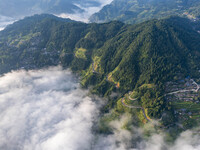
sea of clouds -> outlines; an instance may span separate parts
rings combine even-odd
[[[89,21],[89,17],[93,14],[97,12],[103,8],[103,6],[104,6],[111,3],[113,1],[111,0],[93,0],[99,5],[91,5],[87,4],[87,0],[84,4],[84,0],[81,2],[83,3],[76,3],[74,4],[83,10],[83,12],[76,12],[69,14],[65,13],[57,14],[53,14],[59,17],[65,18],[69,18],[73,20],[80,21],[88,23]],[[13,18],[5,16],[4,16],[0,14],[0,31],[4,29],[7,25],[11,24],[16,21],[25,17],[26,17],[26,15],[25,13],[23,17],[23,15],[19,18]],[[38,11],[39,15],[41,12],[42,11]],[[35,13],[37,13],[36,11]]]
[[[143,135],[143,129],[132,126],[131,132],[122,128],[124,123],[131,119],[129,115],[125,114],[118,119],[110,122],[110,127],[113,131],[113,134],[106,135],[94,133],[94,129],[99,119],[99,113],[103,100],[95,96],[88,96],[88,91],[80,88],[78,79],[68,70],[64,70],[60,67],[49,67],[51,68],[40,70],[32,70],[28,71],[22,70],[8,73],[0,77],[0,149],[3,150],[200,150],[200,139],[199,134],[189,131],[183,132],[173,145],[167,145],[164,139],[165,135],[160,133],[158,134],[154,134],[147,140],[143,140],[137,141],[138,137]]]
[[[13,18],[0,15],[0,31],[4,29],[7,25],[11,24],[16,20]]]
[[[90,16],[99,11],[106,5],[110,4],[113,0],[93,0],[98,3],[100,4],[97,6],[87,5],[89,6],[85,5],[81,5],[77,3],[74,4],[83,10],[85,11],[83,12],[78,12],[71,14],[62,13],[60,14],[55,14],[59,17],[65,18],[69,18],[73,20],[80,21],[88,23],[89,21]]]
[[[50,68],[46,70],[32,71],[19,71],[6,74],[0,78],[0,119],[1,117],[0,126],[0,149],[5,150],[70,150],[87,149],[90,147],[93,136],[91,129],[94,121],[97,117],[99,110],[95,102],[91,98],[87,96],[88,92],[81,89],[80,88],[76,78],[68,71],[63,71],[60,66],[54,68]]]

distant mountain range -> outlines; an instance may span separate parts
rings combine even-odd
[[[49,13],[53,14],[70,13],[81,12],[85,11],[79,6],[85,7],[92,6],[98,6],[101,4],[96,1],[88,0],[82,0],[84,1],[78,0],[16,0],[0,0],[0,15],[15,18],[22,17],[40,13]]]
[[[198,0],[113,0],[112,4],[107,5],[101,10],[90,17],[90,21],[93,22],[105,22],[113,20],[117,20],[122,21],[126,23],[137,23],[145,21],[150,19],[167,17],[168,16],[173,15],[177,15],[181,16],[185,15],[189,15],[189,17],[199,17],[200,15],[200,1]]]
[[[5,26],[14,22],[27,16],[30,16],[36,14],[43,14],[41,13],[49,14],[53,14],[61,17],[68,18],[72,18],[75,20],[84,21],[84,22],[88,21],[88,19],[93,13],[98,11],[105,5],[111,2],[111,0],[106,1],[102,0],[0,0],[0,30],[1,30],[6,27]]]

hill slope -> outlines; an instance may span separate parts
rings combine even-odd
[[[92,92],[105,96],[108,96],[114,92],[121,94],[115,99],[111,98],[108,104],[105,108],[105,111],[114,108],[118,112],[130,111],[134,114],[129,108],[123,108],[122,101],[118,99],[130,91],[136,94],[132,96],[137,98],[139,107],[145,108],[146,113],[148,117],[158,118],[162,116],[163,112],[173,111],[173,107],[170,102],[165,99],[166,92],[165,87],[168,82],[183,79],[188,76],[198,81],[200,76],[199,68],[200,64],[200,35],[197,31],[199,28],[199,22],[191,22],[187,19],[176,17],[160,20],[153,20],[135,25],[126,25],[120,22],[112,22],[101,24],[87,24],[59,18],[49,15],[36,15],[13,24],[0,33],[0,73],[2,74],[13,69],[29,69],[40,68],[59,64],[65,67],[69,67],[75,72],[79,73],[82,76],[81,83],[85,88],[93,84]],[[144,112],[138,111],[142,114]]]
[[[79,1],[81,0],[58,0],[60,1],[54,0],[47,0],[49,1],[43,0],[30,0],[26,1],[22,0],[14,1],[16,0],[10,0],[4,1],[6,0],[0,0],[1,5],[0,6],[0,15],[15,18],[24,17],[26,14],[26,16],[40,13],[49,13],[56,14],[67,13],[72,14],[78,12],[84,12],[84,10],[75,4],[78,3],[79,3],[80,6],[84,7],[85,5],[89,6],[93,6],[93,7],[101,5],[97,2],[96,2],[89,0]]]
[[[200,1],[196,0],[114,0],[111,4],[107,5],[101,10],[97,13],[91,16],[90,19],[91,22],[105,22],[113,20],[117,20],[122,21],[128,23],[137,23],[156,18],[162,18],[167,16],[176,15],[183,16],[183,14],[187,15],[191,18],[200,16]]]

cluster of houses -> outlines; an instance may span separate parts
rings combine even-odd
[[[189,107],[193,107],[192,106],[200,103],[200,97],[199,86],[194,80],[189,77],[186,78],[181,80],[179,80],[172,82],[167,82],[166,85],[166,93],[170,93],[168,94],[166,94],[165,97],[167,101],[172,102],[180,103],[187,102],[184,104],[190,104],[191,102],[191,106]],[[193,115],[196,114],[200,113],[200,112],[196,112],[190,111],[186,108],[175,109],[174,114],[176,116],[180,116],[178,117],[184,120],[187,120],[189,115],[189,118],[192,118]]]
[[[187,12],[186,12],[182,14],[188,17],[188,18],[194,22],[199,21],[200,19],[200,18],[193,16],[195,15],[190,14]]]

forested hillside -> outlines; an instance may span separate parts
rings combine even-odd
[[[7,27],[4,31],[0,32],[0,70],[1,74],[9,71],[13,69],[32,69],[45,67],[59,64],[66,68],[71,68],[73,72],[81,74],[81,83],[83,87],[93,86],[91,91],[96,94],[109,97],[113,93],[119,93],[117,99],[110,99],[104,110],[114,109],[118,112],[131,111],[127,108],[123,108],[120,98],[129,91],[133,91],[133,97],[137,97],[138,101],[138,108],[143,108],[149,118],[157,118],[161,117],[163,112],[168,111],[174,111],[170,102],[165,100],[164,96],[166,93],[165,86],[167,82],[184,78],[188,76],[199,80],[200,74],[199,70],[200,62],[200,35],[198,31],[199,23],[190,21],[190,20],[178,17],[171,17],[166,19],[149,21],[135,25],[126,25],[120,22],[115,21],[102,24],[88,24],[77,22],[71,20],[58,18],[51,15],[36,15],[14,23],[14,24]]]
[[[101,10],[97,13],[91,16],[90,19],[91,22],[105,22],[113,20],[117,20],[122,21],[128,23],[137,23],[156,18],[161,18],[173,15],[186,16],[195,19],[195,18],[199,18],[200,14],[200,1],[198,0],[114,0],[111,4],[107,5]]]
[[[0,0],[0,15],[8,17],[16,18],[20,18],[26,16],[41,13],[49,13],[56,14],[67,13],[71,14],[79,12],[84,12],[84,8],[83,10],[82,7],[87,6],[94,6],[92,7],[98,6],[101,4],[100,3],[96,1],[87,0],[83,1],[79,0],[37,0],[17,0],[19,1],[13,0],[9,0],[3,1],[5,0]],[[78,2],[80,6],[77,6]]]

